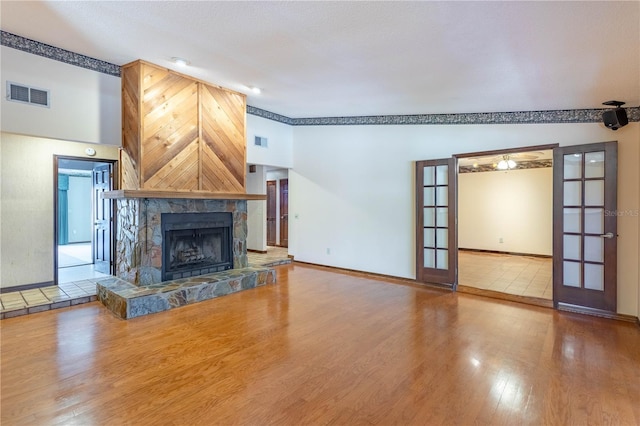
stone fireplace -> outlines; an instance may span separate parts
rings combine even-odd
[[[275,270],[248,266],[246,243],[247,233],[247,200],[266,200],[266,194],[246,194],[246,96],[140,60],[121,66],[122,96],[122,146],[118,168],[119,189],[102,193],[104,198],[114,200],[116,207],[114,230],[116,240],[114,257],[116,277],[107,278],[98,283],[98,299],[120,318],[130,318],[166,310],[275,282]]]
[[[208,212],[206,213],[161,213],[161,226],[163,239],[162,246],[162,281],[184,278],[222,271],[233,268],[232,248],[232,227],[233,223],[232,212]]]
[[[248,267],[246,245],[247,223],[246,200],[171,199],[157,198],[117,198],[116,259],[116,276],[138,286],[156,284],[161,282],[231,269],[239,269]]]

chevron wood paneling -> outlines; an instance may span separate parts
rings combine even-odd
[[[122,93],[122,149],[125,154],[120,156],[124,158],[121,169],[120,187],[124,189],[136,189],[140,188],[139,164],[140,156],[140,139],[141,133],[139,115],[140,117],[140,71],[138,67],[123,68],[121,77]]]
[[[167,161],[155,174],[146,181],[145,188],[162,189],[187,190],[198,190],[198,180],[199,176],[198,169],[198,152],[199,148],[197,139],[194,139],[176,154],[176,156]]]
[[[210,191],[235,192],[245,189],[246,157],[245,124],[244,113],[246,106],[244,97],[212,86],[202,84],[200,89],[201,119],[203,154],[202,159],[203,189]]]
[[[245,193],[246,152],[245,123],[246,100],[245,96],[142,61],[137,61],[122,67],[123,103],[123,150],[128,154],[124,157],[130,170],[121,175],[121,189],[192,191],[202,191],[220,193]],[[136,180],[139,187],[131,188]]]
[[[126,150],[122,149],[119,154],[119,158],[120,184],[120,188],[129,190],[134,189],[140,189],[139,181],[139,177],[135,166]]]
[[[181,182],[189,186],[180,189],[198,189],[198,156],[193,157],[194,144],[197,152],[198,134],[198,84],[190,79],[150,65],[143,64],[143,86],[142,119],[143,127],[142,150],[142,180],[143,188],[149,189],[153,188],[160,189],[172,188],[177,189],[175,185]],[[175,173],[157,175],[162,170],[167,170],[168,167]],[[193,178],[178,178],[185,174],[194,174],[195,183]],[[196,167],[194,172],[193,165],[188,161],[195,161]]]

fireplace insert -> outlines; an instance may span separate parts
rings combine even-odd
[[[233,220],[232,213],[224,212],[217,212],[213,213],[165,213],[161,214],[162,248],[162,280],[164,281],[206,274],[225,270],[233,268],[233,240],[232,236]]]

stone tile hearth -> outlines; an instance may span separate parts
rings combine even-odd
[[[276,275],[274,269],[256,267],[249,267],[219,272],[144,286],[137,286],[116,277],[103,279],[97,283],[97,297],[103,304],[117,316],[123,319],[128,319],[159,312],[195,303],[268,284],[276,283]]]

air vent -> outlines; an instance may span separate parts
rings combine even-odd
[[[46,90],[34,88],[19,84],[7,81],[7,99],[12,101],[31,104],[46,107],[50,107],[50,92]]]
[[[266,137],[255,136],[255,145],[258,146],[266,148],[268,143],[268,141]]]

